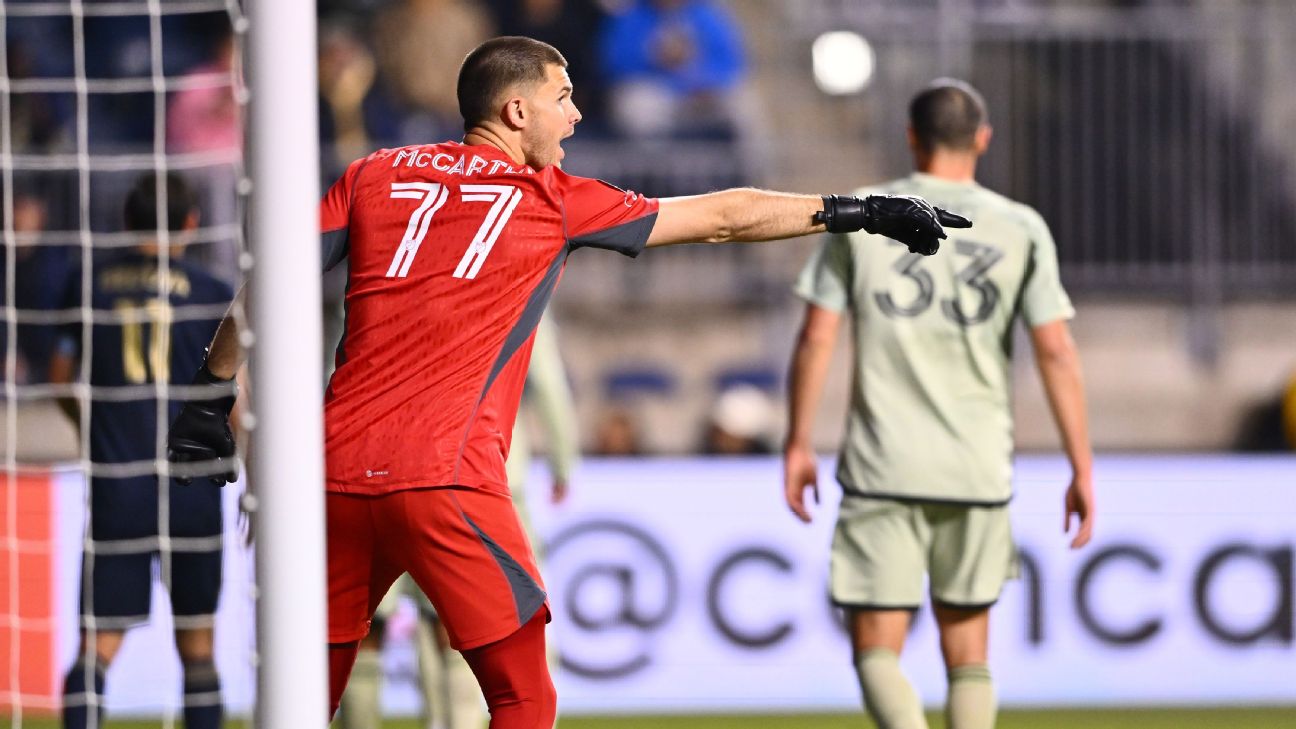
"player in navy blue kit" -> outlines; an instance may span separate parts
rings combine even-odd
[[[90,305],[95,322],[88,357],[83,357],[82,324],[69,325],[50,368],[55,382],[88,381],[92,388],[89,419],[90,547],[84,555],[81,606],[82,647],[65,680],[63,718],[66,729],[103,727],[104,676],[129,628],[148,620],[155,561],[170,595],[174,615],[176,644],[184,669],[184,722],[187,729],[216,729],[222,722],[220,683],[213,659],[213,624],[221,582],[222,515],[220,485],[204,477],[185,486],[170,478],[165,492],[158,489],[159,445],[182,402],[172,383],[187,384],[203,360],[203,352],[233,294],[230,287],[179,256],[184,241],[199,223],[195,195],[182,178],[172,173],[165,176],[166,221],[159,220],[158,176],[150,173],[137,180],[125,203],[125,227],[142,235],[141,245],[96,261],[92,269]],[[82,306],[83,279],[79,272],[68,279],[64,308],[75,309]],[[171,254],[165,272],[158,256],[164,243]],[[158,394],[168,398],[160,424]],[[232,386],[224,397],[235,397]]]

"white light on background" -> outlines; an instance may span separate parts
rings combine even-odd
[[[832,31],[821,35],[812,43],[812,56],[813,72],[816,84],[825,94],[842,95],[858,93],[867,87],[873,76],[875,68],[875,52],[867,40],[857,33],[849,31]]]

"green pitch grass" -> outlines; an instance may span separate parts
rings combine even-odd
[[[1074,710],[1002,711],[996,729],[1291,729],[1296,726],[1296,707],[1284,708]],[[559,723],[560,729],[866,729],[873,724],[861,715],[849,714],[781,715],[639,716],[633,717],[577,717],[562,719]],[[104,729],[158,729],[160,722],[119,721],[109,720]],[[23,719],[20,729],[58,729],[58,722],[50,719]],[[421,729],[414,720],[391,720],[384,723],[384,729]],[[0,729],[18,729],[18,725],[8,716],[0,717]],[[932,729],[944,729],[943,718],[931,713],[929,720]],[[245,729],[245,722],[229,721],[226,726],[230,729]]]
[[[996,729],[1296,729],[1296,707],[1288,709],[1167,710],[1131,710],[1109,711],[1081,710],[1005,711],[1000,714]],[[845,714],[766,716],[646,717],[607,719],[587,717],[560,721],[560,729],[727,729],[864,729],[875,726],[861,714]],[[928,718],[931,729],[945,729],[943,717],[929,713]]]

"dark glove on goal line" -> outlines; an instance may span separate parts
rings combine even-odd
[[[911,252],[930,256],[938,251],[940,240],[947,237],[943,226],[954,228],[968,228],[973,224],[969,219],[931,205],[920,197],[904,195],[872,195],[865,197],[829,195],[823,196],[824,210],[815,214],[814,220],[825,224],[829,233],[845,233],[860,230],[889,237],[906,245]]]
[[[195,376],[191,390],[203,389],[202,395],[189,396],[169,431],[167,440],[169,461],[180,466],[172,470],[175,478],[184,485],[196,477],[206,477],[218,485],[236,481],[238,476],[238,466],[235,443],[229,424],[229,417],[237,395],[237,385],[233,379],[227,380],[214,376],[205,362]]]

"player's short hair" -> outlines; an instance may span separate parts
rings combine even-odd
[[[950,78],[941,78],[934,81],[912,98],[909,109],[910,125],[921,147],[926,150],[941,148],[956,150],[966,150],[973,146],[977,130],[988,121],[988,114],[983,97],[974,87],[963,81]]]
[[[546,80],[546,66],[551,64],[567,68],[567,61],[557,49],[546,43],[524,36],[502,36],[484,42],[466,56],[460,70],[457,83],[457,96],[466,131],[498,113],[496,105],[504,92],[516,84],[539,83]]]
[[[124,209],[124,220],[126,231],[157,231],[159,224],[157,199],[158,189],[158,174],[149,171],[138,178],[126,198]],[[167,228],[173,232],[182,230],[189,215],[197,209],[197,198],[192,189],[182,176],[174,172],[165,173]]]

